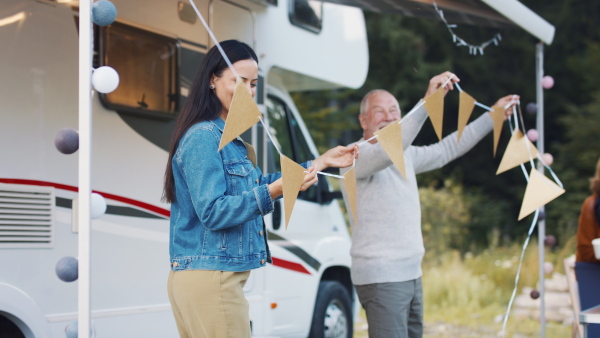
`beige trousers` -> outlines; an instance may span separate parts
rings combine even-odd
[[[249,277],[251,271],[238,272],[199,270],[185,270],[181,271],[170,271],[168,282],[168,294],[177,325],[180,337],[191,338],[251,338],[251,333],[249,314],[249,306],[243,292],[243,288]]]

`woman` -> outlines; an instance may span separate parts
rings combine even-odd
[[[600,260],[596,259],[591,241],[600,237],[600,159],[597,163],[595,176],[591,180],[590,188],[592,193],[584,202],[580,213],[577,236],[576,262],[587,262],[600,263]]]
[[[271,260],[262,216],[273,211],[273,201],[282,195],[281,173],[262,175],[261,170],[252,163],[253,154],[248,152],[249,147],[237,138],[218,152],[218,147],[236,84],[236,78],[215,46],[205,56],[177,122],[172,141],[165,175],[164,200],[171,203],[170,236],[170,256],[171,270],[168,282],[169,297],[181,337],[250,337],[249,307],[243,293],[243,288],[252,269],[262,267]],[[253,50],[246,44],[232,39],[220,44],[249,92],[254,96],[258,79],[258,60]],[[301,165],[308,169],[300,190],[304,191],[317,181],[317,172],[330,166],[346,167],[352,164],[359,148],[337,146],[313,161]]]

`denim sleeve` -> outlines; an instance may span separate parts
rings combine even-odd
[[[193,131],[179,144],[176,160],[182,171],[192,204],[198,217],[206,228],[216,230],[230,228],[254,219],[272,207],[267,186],[258,186],[249,191],[245,191],[238,195],[226,195],[226,175],[223,164],[221,153],[217,151],[220,137],[216,132],[206,129],[198,129]]]

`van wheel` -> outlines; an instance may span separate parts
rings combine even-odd
[[[0,337],[7,338],[25,338],[24,334],[21,331],[16,324],[15,324],[9,319],[4,316],[0,313]]]
[[[353,321],[351,307],[351,299],[346,289],[338,281],[322,281],[319,286],[309,338],[352,338],[353,334]]]

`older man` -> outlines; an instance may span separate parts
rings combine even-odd
[[[361,303],[366,312],[370,338],[421,337],[423,333],[423,307],[421,277],[421,261],[425,251],[421,230],[421,216],[416,174],[436,169],[463,155],[492,130],[493,122],[489,114],[484,114],[469,124],[464,130],[458,145],[456,132],[429,146],[410,146],[428,115],[422,105],[402,123],[402,132],[406,178],[402,177],[376,138],[361,146],[360,157],[355,166],[357,182],[357,220],[353,220],[351,257],[352,261],[351,276]],[[378,89],[368,93],[361,102],[359,120],[365,136],[359,142],[370,139],[376,131],[400,119],[400,110],[398,102],[388,91]],[[445,94],[460,80],[452,73],[446,72],[431,78],[425,98],[444,85]],[[504,107],[520,97],[509,95],[498,100],[495,105]],[[509,107],[505,114],[505,119],[513,111]],[[349,203],[344,190],[344,200]]]

